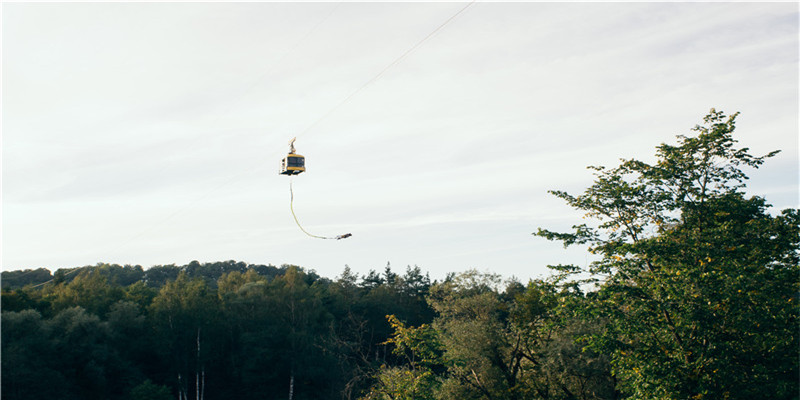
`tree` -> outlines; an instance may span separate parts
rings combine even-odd
[[[278,363],[288,375],[284,377],[289,388],[289,398],[307,399],[325,397],[335,378],[330,367],[334,362],[330,355],[322,353],[319,344],[329,330],[331,316],[321,302],[324,287],[312,272],[308,273],[295,266],[289,266],[284,274],[271,282],[269,304],[273,312],[274,322],[280,325],[282,337],[275,342],[282,346],[273,350],[278,356]],[[310,279],[314,282],[309,284]]]
[[[6,289],[2,289],[0,296],[0,306],[2,307],[2,311],[21,311],[36,308],[37,302],[33,299],[28,291],[23,289],[16,289],[12,290]]]
[[[213,363],[208,362],[209,351],[204,349],[215,349],[208,345],[208,337],[213,335],[215,329],[219,326],[214,319],[218,314],[218,299],[209,289],[205,281],[199,277],[190,279],[185,272],[180,272],[176,280],[167,282],[154,299],[150,307],[150,312],[154,319],[157,334],[163,339],[158,342],[162,349],[161,353],[172,370],[172,377],[177,376],[178,393],[181,398],[188,399],[190,393],[199,400],[203,397],[205,390],[205,368]],[[203,341],[206,345],[202,346]]]
[[[116,369],[122,372],[122,376],[118,379],[124,381],[127,387],[143,380],[146,375],[152,371],[160,369],[159,356],[156,350],[155,341],[145,316],[141,314],[142,309],[139,304],[127,301],[119,301],[113,305],[106,316],[109,333],[108,343],[121,356]]]
[[[115,264],[109,264],[99,263],[94,267],[87,267],[101,273],[107,277],[108,281],[123,286],[127,286],[142,280],[144,276],[144,269],[139,265],[134,266],[128,265],[122,266]]]
[[[71,387],[70,383],[59,369],[57,363],[59,356],[54,350],[50,337],[50,326],[43,321],[40,313],[32,309],[18,312],[2,312],[2,339],[0,343],[2,347],[2,372],[3,382],[0,386],[2,390],[2,398],[8,400],[22,399],[40,400],[49,399],[64,395]]]
[[[172,395],[168,387],[155,384],[149,380],[145,380],[144,382],[131,389],[129,396],[129,400],[172,400]]]
[[[499,276],[469,271],[449,277],[445,282],[431,286],[428,301],[438,314],[432,323],[410,328],[393,314],[387,317],[394,331],[386,343],[393,345],[392,351],[400,363],[383,363],[375,375],[375,381],[364,399],[522,399],[535,398],[559,400],[582,400],[615,398],[607,357],[589,349],[579,342],[583,336],[602,331],[602,323],[582,320],[586,299],[577,284],[563,284],[561,274],[547,280],[530,281],[527,287],[514,280],[507,283],[503,292]]]
[[[442,358],[447,370],[447,377],[442,384],[441,398],[448,399],[466,398],[485,399],[522,399],[525,364],[530,362],[527,356],[523,332],[509,329],[508,320],[508,304],[497,291],[501,283],[500,276],[469,271],[430,288],[429,302],[438,314],[433,324],[444,351]]]
[[[372,289],[380,286],[384,284],[385,282],[384,278],[381,277],[379,273],[374,270],[370,270],[368,274],[362,278],[361,287],[368,289]]]
[[[235,271],[222,276],[218,281],[218,295],[226,331],[225,356],[224,364],[232,382],[237,382],[230,387],[233,391],[226,397],[266,397],[277,385],[275,376],[279,370],[270,367],[278,362],[274,351],[276,337],[281,336],[277,333],[282,327],[275,321],[267,279],[251,270],[245,274]],[[281,379],[280,384],[284,383]]]
[[[408,295],[413,297],[416,296],[426,296],[431,284],[429,274],[422,275],[421,268],[415,265],[414,267],[408,266],[405,273],[402,278],[404,284],[403,291]]]
[[[51,341],[55,368],[63,374],[69,384],[62,389],[76,398],[95,399],[119,397],[123,392],[123,382],[119,378],[125,374],[118,352],[110,344],[111,333],[108,325],[97,316],[88,312],[80,307],[72,307],[63,310],[47,322],[48,330],[52,336]]]
[[[508,331],[517,333],[521,349],[519,354],[528,361],[521,365],[520,389],[526,398],[561,399],[565,400],[614,399],[616,395],[608,357],[604,354],[587,347],[585,337],[605,331],[606,323],[587,314],[587,309],[593,300],[582,292],[580,283],[568,280],[564,271],[570,270],[562,266],[554,266],[555,274],[543,280],[531,280],[526,287],[514,290],[513,285],[505,290],[514,294],[510,309]]]
[[[798,245],[800,241],[800,216],[796,209],[783,210],[779,215],[770,215],[764,198],[745,196],[743,167],[757,168],[777,151],[756,158],[745,148],[736,148],[733,135],[737,113],[729,117],[713,109],[695,129],[696,137],[678,136],[678,145],[658,145],[654,165],[633,159],[625,160],[616,168],[593,167],[597,179],[582,195],[574,196],[561,191],[550,192],[600,222],[597,226],[576,225],[571,233],[558,233],[540,228],[536,235],[568,244],[584,244],[601,257],[585,271],[603,279],[596,297],[596,313],[610,322],[609,334],[595,336],[594,346],[613,352],[614,371],[624,392],[636,399],[769,398],[794,398],[798,391],[796,358],[798,345]]]
[[[144,281],[138,281],[124,288],[124,299],[127,301],[133,302],[145,309],[150,306],[153,300],[158,294],[158,290],[154,288],[147,286]]]
[[[57,284],[48,290],[47,298],[51,301],[54,310],[58,311],[75,306],[80,306],[90,313],[97,315],[103,315],[107,313],[112,305],[122,298],[124,294],[123,290],[117,285],[110,282],[108,277],[97,268],[87,267],[82,269],[72,281],[68,283]]]
[[[173,264],[169,265],[154,266],[144,271],[144,281],[149,287],[160,288],[168,282],[176,279],[181,271],[181,268]]]
[[[21,288],[27,285],[36,285],[44,283],[51,280],[53,278],[49,270],[43,268],[39,268],[34,270],[29,269],[17,271],[3,271],[0,274],[0,285],[3,289],[10,288]]]
[[[434,328],[426,324],[416,327],[408,327],[393,315],[388,315],[387,319],[394,330],[394,335],[386,342],[394,345],[393,353],[404,358],[405,364],[398,366],[392,366],[382,365],[376,375],[376,382],[363,399],[368,400],[388,399],[399,400],[412,400],[435,399],[437,391],[441,385],[441,380],[436,374],[436,369],[441,369],[442,363],[442,346],[438,339],[438,333]]]

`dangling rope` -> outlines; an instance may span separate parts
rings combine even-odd
[[[297,225],[303,233],[309,236],[314,238],[325,239],[334,239],[339,240],[347,238],[353,235],[348,233],[332,237],[328,237],[315,235],[310,233],[303,228],[298,219],[293,209],[293,197],[292,180],[291,176],[289,180],[290,192],[290,209],[294,219]]]

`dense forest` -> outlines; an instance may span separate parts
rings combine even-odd
[[[394,272],[390,266],[359,276],[346,267],[337,278],[327,278],[299,266],[254,265],[233,261],[149,267],[100,264],[75,268],[2,272],[2,395],[4,399],[191,399],[250,398],[283,399],[797,399],[799,395],[800,214],[795,208],[773,213],[763,197],[745,195],[745,167],[756,168],[778,152],[755,157],[733,139],[736,117],[712,109],[692,135],[678,136],[676,145],[658,145],[654,164],[629,158],[613,168],[593,167],[595,182],[580,195],[551,192],[588,217],[567,233],[538,228],[534,237],[585,246],[598,258],[588,266],[554,265],[548,278],[520,282],[477,270],[451,274],[436,282],[417,266]]]

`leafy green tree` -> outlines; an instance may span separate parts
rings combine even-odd
[[[124,293],[123,300],[135,303],[145,311],[151,304],[153,300],[158,294],[159,290],[148,286],[145,282],[140,280],[128,286],[123,289]]]
[[[123,370],[126,365],[122,363],[118,352],[110,343],[111,332],[108,325],[97,316],[88,312],[80,307],[71,307],[61,311],[47,322],[51,339],[55,368],[63,373],[68,383],[64,391],[72,394],[75,398],[98,399],[122,396],[125,386],[124,377],[129,371]]]
[[[160,357],[157,351],[156,339],[146,317],[142,312],[143,308],[139,304],[123,300],[114,304],[106,316],[109,333],[108,343],[120,356],[117,367],[123,375],[118,378],[126,389],[143,380],[147,376],[154,373],[164,366],[158,362]]]
[[[105,315],[112,305],[123,298],[124,292],[120,286],[109,281],[109,277],[97,268],[88,267],[82,269],[73,280],[68,283],[57,284],[46,289],[46,298],[51,302],[53,309],[57,312],[75,306],[80,306],[90,313],[96,315]]]
[[[42,316],[38,311],[30,310],[26,310],[18,312],[2,312],[2,339],[0,343],[2,347],[2,374],[3,382],[0,386],[2,390],[2,398],[8,400],[40,400],[56,398],[69,393],[70,385],[63,373],[58,368],[57,361],[60,356],[55,350],[50,339],[50,327],[43,321]]]
[[[199,277],[205,279],[210,286],[213,287],[221,276],[231,272],[238,272],[243,274],[248,271],[248,267],[246,263],[230,260],[225,262],[205,263],[201,264],[197,261],[193,261],[181,268],[191,277]]]
[[[436,375],[436,369],[441,369],[442,363],[442,346],[438,339],[437,331],[429,325],[425,324],[418,327],[408,327],[393,315],[388,315],[387,319],[394,330],[394,335],[386,342],[394,345],[393,353],[404,358],[405,364],[393,367],[385,365],[381,365],[376,377],[375,383],[363,399],[368,400],[389,399],[398,400],[435,399],[437,390],[441,385],[441,378]]]
[[[281,327],[274,319],[270,303],[270,292],[267,279],[251,271],[244,274],[235,271],[224,275],[218,280],[218,296],[226,332],[225,351],[227,355],[223,362],[229,374],[231,382],[236,382],[229,397],[267,397],[273,389],[278,370],[270,367],[276,363],[276,355],[273,349]]]
[[[590,251],[601,256],[587,271],[603,279],[596,297],[597,315],[610,321],[608,334],[595,336],[594,346],[612,353],[614,370],[622,391],[636,399],[744,399],[759,398],[782,399],[795,398],[798,392],[797,333],[798,254],[800,216],[794,208],[772,216],[763,197],[746,197],[743,167],[757,168],[777,151],[760,157],[750,155],[747,148],[737,148],[733,135],[737,114],[727,116],[713,109],[695,129],[696,137],[678,136],[678,144],[657,146],[657,162],[650,164],[635,159],[625,160],[616,168],[594,167],[597,181],[578,197],[557,190],[552,193],[599,221],[598,226],[576,225],[570,234],[539,229],[536,235],[570,244],[587,244]]]
[[[145,380],[145,381],[131,389],[129,396],[129,400],[172,400],[172,395],[168,387],[162,385],[158,385],[149,380]]]
[[[448,371],[447,378],[443,383],[441,390],[442,398],[449,399],[461,398],[492,399],[498,398],[521,399],[524,370],[523,366],[528,360],[522,332],[508,329],[508,305],[497,291],[501,283],[499,276],[471,271],[454,276],[451,280],[431,287],[429,301],[437,314],[433,324],[444,349],[443,359]]]
[[[436,377],[431,371],[416,369],[409,366],[402,366],[390,367],[382,364],[376,378],[376,384],[360,399],[367,400],[422,400],[435,399],[435,389],[438,385]]]
[[[35,309],[37,305],[36,300],[32,298],[29,291],[22,289],[2,289],[0,304],[2,311],[21,311],[29,309]]]
[[[283,274],[270,280],[252,270],[243,274],[237,271],[222,276],[218,281],[218,294],[226,326],[225,363],[233,381],[240,383],[231,396],[269,397],[278,394],[287,398],[291,386],[294,399],[329,398],[341,377],[327,340],[331,330],[332,319],[325,303],[327,288],[326,283],[298,267],[288,266]]]
[[[49,270],[43,268],[39,268],[34,270],[29,269],[16,271],[3,271],[0,275],[0,283],[3,289],[10,288],[21,288],[27,285],[37,285],[49,281],[53,278]]]
[[[86,268],[100,273],[107,277],[108,281],[121,286],[127,286],[143,279],[144,275],[144,269],[139,265],[134,266],[128,265],[122,266],[115,264],[110,264],[98,263],[95,267],[86,267]]]
[[[258,274],[254,269],[250,269],[245,272],[233,271],[222,275],[217,282],[219,300],[223,300],[228,295],[233,295],[245,285],[251,283],[262,282],[266,282],[267,278]]]
[[[555,266],[556,274],[544,280],[531,280],[526,287],[515,290],[511,287],[506,289],[506,293],[512,292],[514,300],[510,307],[509,331],[516,332],[524,351],[520,353],[528,362],[521,364],[524,372],[520,390],[525,398],[568,399],[614,399],[616,395],[608,357],[587,347],[585,343],[585,337],[604,331],[606,327],[602,320],[597,320],[587,313],[592,300],[583,294],[580,282],[566,281],[565,266]]]
[[[500,276],[470,272],[451,276],[448,280],[431,288],[429,301],[438,314],[433,323],[442,353],[441,362],[447,373],[440,374],[441,386],[437,388],[437,399],[527,399],[531,398],[554,399],[611,399],[614,393],[608,360],[598,353],[587,349],[580,341],[584,336],[602,330],[598,324],[584,321],[583,317],[586,300],[577,283],[563,283],[560,274],[547,280],[531,280],[526,287],[513,280],[506,283],[502,293]]]
[[[216,347],[211,344],[217,327],[218,305],[217,297],[208,287],[205,280],[199,277],[190,279],[185,272],[180,272],[176,280],[167,282],[154,299],[150,307],[150,314],[154,320],[156,331],[160,339],[158,342],[165,364],[170,366],[171,371],[168,376],[177,377],[177,392],[187,395],[190,393],[203,395],[205,388],[205,372],[207,367],[214,364],[210,352]]]
[[[166,284],[167,282],[176,280],[181,271],[181,268],[173,264],[168,265],[163,265],[153,266],[145,271],[143,278],[148,287],[160,288]]]
[[[365,315],[365,305],[362,300],[368,289],[358,286],[358,276],[346,265],[343,272],[330,286],[323,299],[332,317],[329,331],[324,343],[325,349],[337,358],[338,370],[341,374],[341,396],[345,399],[353,399],[369,386],[374,376],[374,371],[377,363],[375,359],[376,349],[382,342],[374,335],[376,322],[368,319]]]
[[[275,321],[282,329],[282,346],[274,350],[279,356],[279,364],[282,368],[285,381],[293,397],[298,399],[319,398],[325,397],[332,386],[334,377],[331,366],[336,362],[320,350],[319,344],[329,331],[331,316],[322,303],[324,284],[315,279],[310,285],[308,281],[315,278],[298,267],[290,266],[283,275],[273,280],[270,284],[271,299],[268,305],[274,312]]]

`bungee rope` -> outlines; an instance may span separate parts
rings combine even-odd
[[[294,211],[293,206],[293,195],[292,180],[291,176],[289,180],[290,194],[290,209],[293,217],[297,225],[303,233],[311,237],[321,239],[332,239],[339,240],[347,238],[353,235],[348,233],[336,236],[330,237],[314,235],[305,230],[300,223]]]

